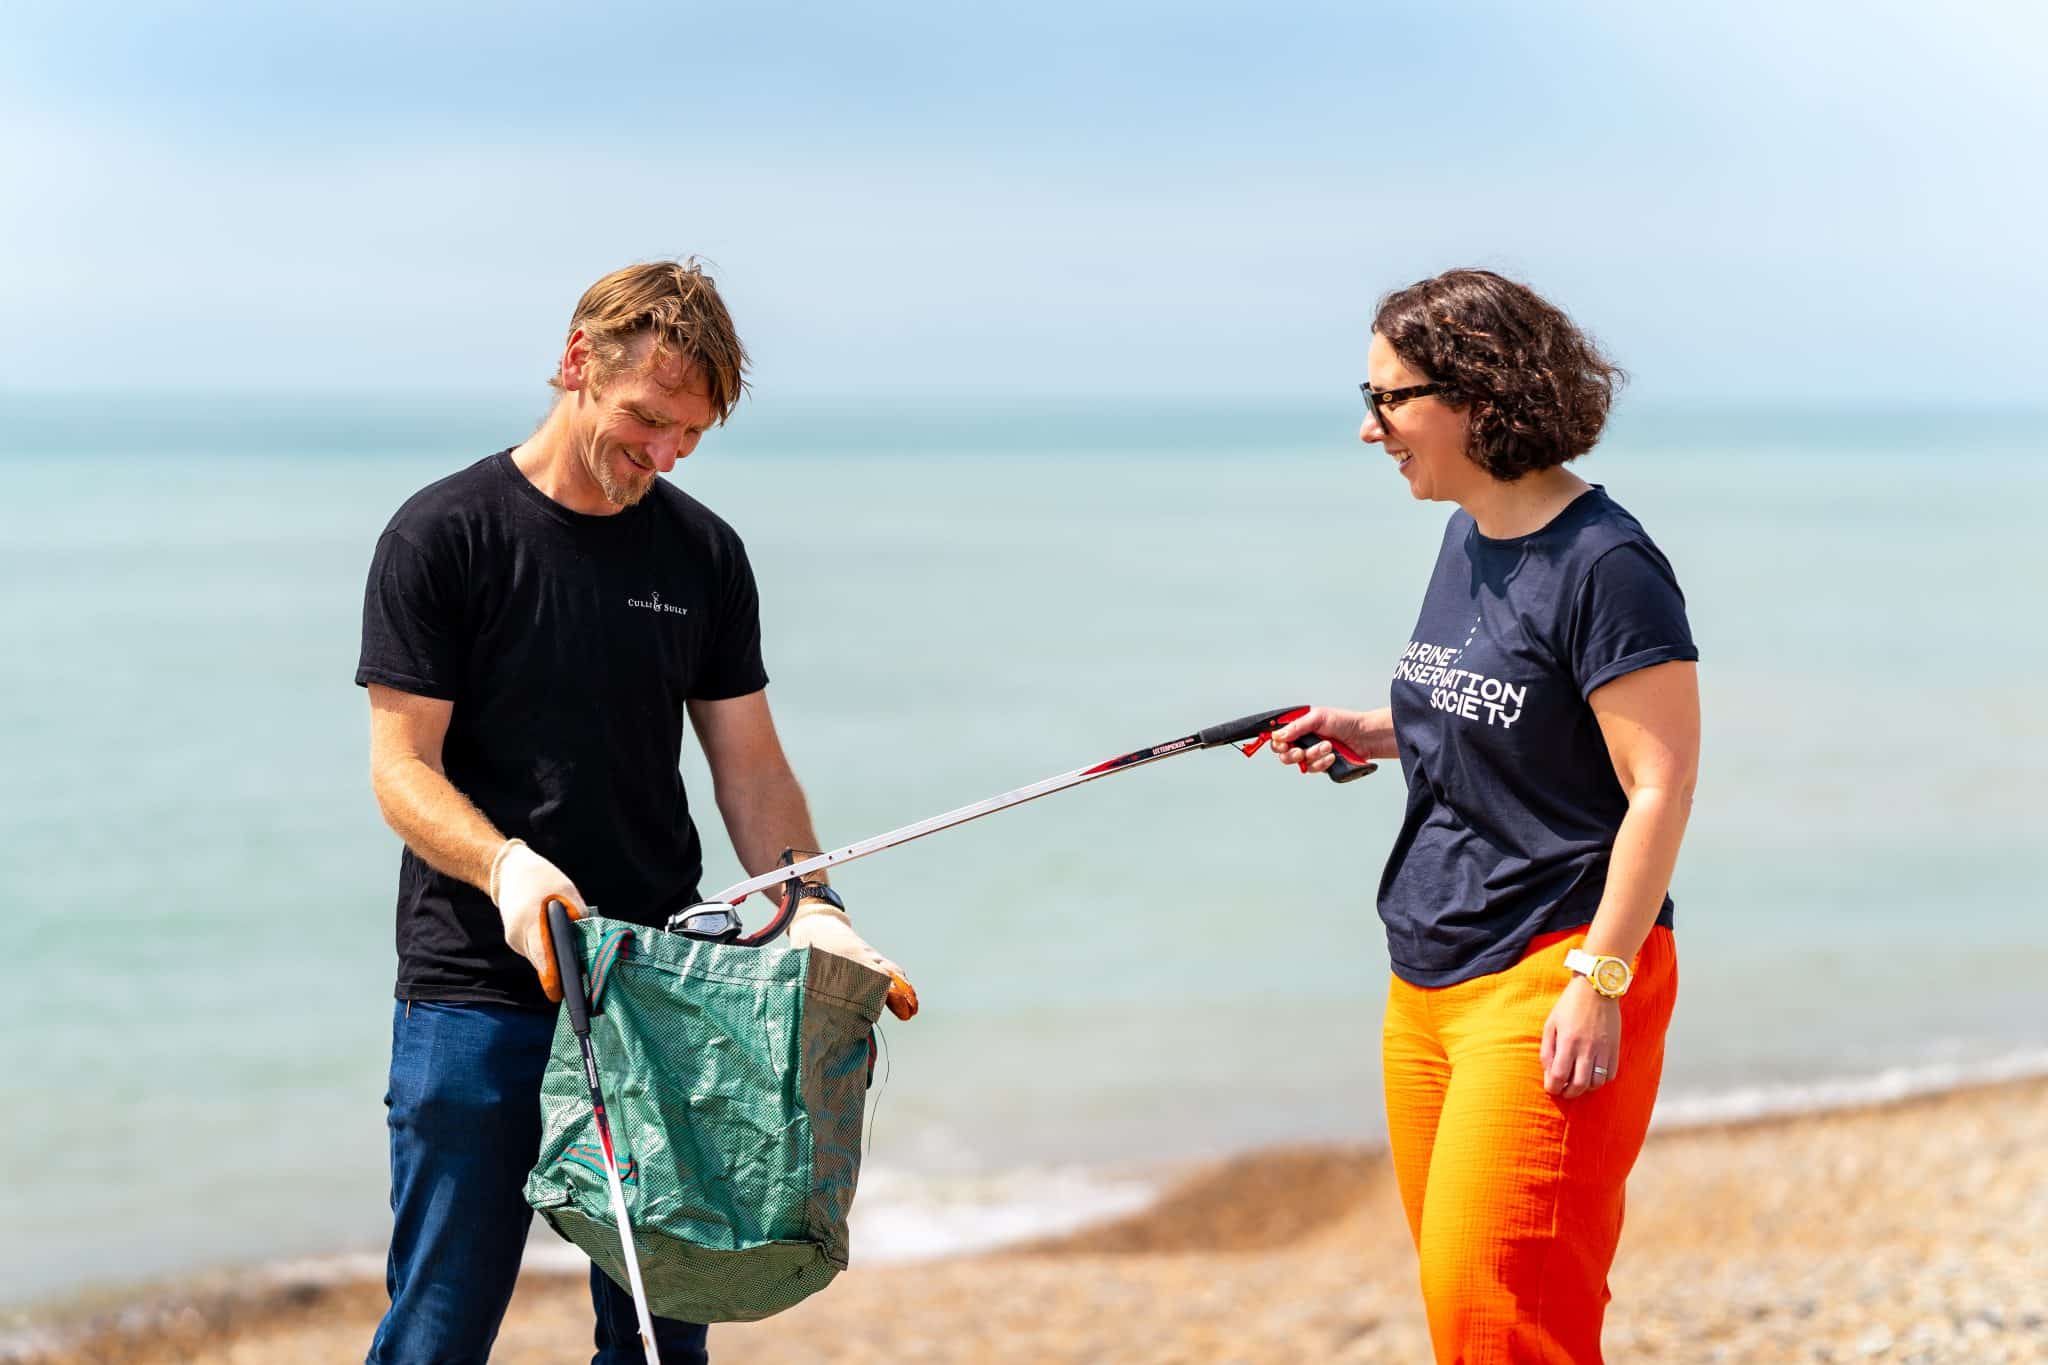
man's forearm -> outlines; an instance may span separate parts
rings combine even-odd
[[[774,868],[784,850],[815,851],[819,848],[805,798],[791,770],[785,765],[765,773],[758,772],[714,784],[717,803],[736,853],[749,877]]]
[[[444,775],[416,756],[394,759],[373,771],[373,788],[385,820],[407,845],[432,867],[488,891],[491,863],[506,838]]]

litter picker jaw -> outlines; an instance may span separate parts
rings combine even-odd
[[[702,941],[754,948],[775,940],[793,921],[797,902],[802,893],[801,875],[792,870],[784,873],[777,913],[764,927],[749,933],[733,904],[721,899],[689,905],[668,917],[666,931]],[[891,973],[891,985],[886,998],[887,1007],[901,1021],[914,1017],[919,1006],[915,990],[903,976]],[[796,850],[785,849],[779,864],[787,869],[795,862]]]
[[[616,1222],[645,1355],[649,1365],[660,1365],[648,1303],[640,1272],[615,1149],[605,1107],[597,1065],[590,1040],[589,1015],[580,955],[569,905],[559,897],[550,897],[544,906],[550,944],[556,963],[572,1030],[578,1043],[603,1156],[613,1215]]]

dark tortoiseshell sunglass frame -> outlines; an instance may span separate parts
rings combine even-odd
[[[1376,423],[1384,429],[1390,426],[1386,410],[1417,398],[1448,392],[1448,386],[1442,383],[1428,383],[1387,390],[1375,390],[1368,381],[1359,385],[1360,391]]]

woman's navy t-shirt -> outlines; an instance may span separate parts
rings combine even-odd
[[[1613,842],[1628,805],[1586,696],[1613,679],[1657,663],[1698,659],[1673,569],[1637,521],[1595,484],[1534,534],[1503,540],[1486,538],[1462,509],[1452,515],[1412,638],[1395,670],[1391,706],[1408,792],[1405,815],[1377,896],[1394,972],[1412,984],[1434,988],[1502,970],[1517,961],[1537,935],[1590,923],[1600,902]],[[1671,925],[1673,908],[1667,896],[1657,922]]]

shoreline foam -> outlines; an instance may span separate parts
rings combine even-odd
[[[1652,1132],[1739,1126],[1760,1121],[1847,1112],[1931,1096],[2048,1077],[2048,1049],[2024,1049],[1977,1061],[1932,1063],[1888,1068],[1876,1073],[1693,1093],[1681,1092],[1660,1097],[1652,1121]]]
[[[1116,1184],[1125,1200],[1148,1196],[1079,1225],[1071,1205],[1058,1216],[1063,1225],[992,1243],[951,1242],[929,1255],[862,1254],[857,1267],[881,1276],[899,1272],[911,1262],[934,1270],[991,1260],[1276,1253],[1319,1237],[1355,1212],[1359,1191],[1383,1176],[1384,1151],[1363,1145],[1263,1148],[1163,1175],[1159,1180]],[[0,1333],[0,1361],[12,1365],[106,1365],[200,1358],[176,1352],[224,1349],[222,1344],[311,1318],[374,1319],[383,1307],[382,1256],[360,1252],[293,1260],[135,1287],[98,1289],[17,1319],[20,1325]],[[2013,1103],[2048,1105],[2048,1057],[2030,1052],[1971,1067],[1898,1069],[1853,1082],[1795,1088],[1829,1106],[1791,1110],[1776,1091],[1729,1096],[1719,1112],[1702,1106],[1658,1123],[1643,1163],[1654,1167],[1662,1154],[1701,1145],[1770,1144],[1776,1129],[1792,1135],[1831,1126],[1850,1131],[1864,1122],[1911,1126],[1916,1111]],[[564,1286],[573,1291],[587,1264],[572,1247],[534,1244],[520,1292],[557,1297]],[[1398,1214],[1382,1233],[1401,1241]],[[112,1311],[104,1305],[123,1297],[141,1301]],[[1937,1071],[1949,1075],[1950,1084],[1936,1086]]]

